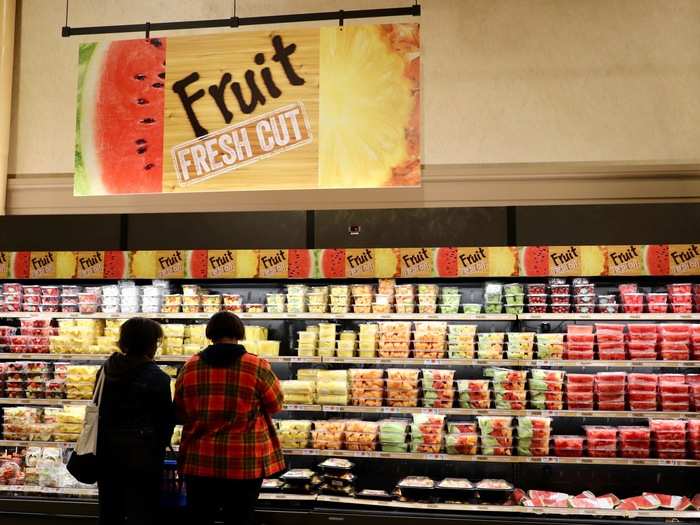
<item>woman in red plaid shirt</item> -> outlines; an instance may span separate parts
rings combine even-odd
[[[183,428],[180,450],[180,471],[185,477],[192,523],[210,525],[221,510],[224,523],[252,524],[255,503],[259,495],[262,479],[283,470],[285,466],[279,442],[270,416],[282,410],[283,396],[279,381],[267,361],[247,352],[237,341],[244,339],[244,327],[239,318],[230,312],[220,312],[211,317],[206,329],[206,336],[214,343],[192,358],[183,367],[176,382],[175,401],[178,416]]]

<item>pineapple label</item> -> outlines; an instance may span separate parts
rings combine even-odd
[[[607,251],[608,275],[612,276],[619,275],[643,275],[643,270],[642,251],[640,245],[629,245],[625,246],[608,246]]]
[[[101,279],[104,275],[104,252],[100,251],[92,251],[90,252],[76,252],[76,270],[75,274],[77,279]]]
[[[550,270],[551,275],[556,276],[576,276],[581,275],[581,252],[579,247],[575,246],[549,246]]]
[[[259,250],[259,278],[288,278],[288,250]]]
[[[34,279],[51,278],[55,278],[56,274],[56,258],[54,252],[31,252],[29,262],[29,278]]]
[[[458,260],[458,277],[470,277],[487,276],[489,272],[489,258],[487,248],[481,247],[462,247],[458,249],[457,262]]]
[[[374,250],[370,249],[345,249],[345,276],[348,278],[375,278],[375,259]]]
[[[236,252],[232,250],[208,250],[208,277],[211,278],[215,277],[220,278],[237,278],[237,261]]]
[[[165,251],[155,251],[156,269],[156,278],[162,279],[171,278],[183,278],[185,273],[183,251],[181,250],[169,250]]]
[[[0,252],[0,278],[4,278],[8,276],[9,270],[9,252]]]
[[[434,277],[433,260],[433,248],[404,248],[400,250],[400,273],[401,277]]]
[[[698,275],[700,272],[700,246],[697,244],[688,244],[684,245],[669,245],[670,271],[670,275]]]

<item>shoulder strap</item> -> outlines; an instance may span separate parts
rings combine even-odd
[[[93,395],[92,401],[94,405],[99,406],[99,402],[100,402],[105,379],[104,378],[105,375],[104,370],[104,366],[99,372],[99,376],[96,383],[95,388]]]

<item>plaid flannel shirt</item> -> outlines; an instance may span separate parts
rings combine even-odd
[[[184,366],[176,380],[175,401],[179,419],[184,424],[179,455],[179,467],[182,474],[196,476],[235,479],[252,479],[268,477],[284,469],[285,465],[279,442],[270,416],[282,410],[283,396],[279,382],[267,361],[245,352],[231,367],[213,367],[204,363],[199,356],[192,357]]]

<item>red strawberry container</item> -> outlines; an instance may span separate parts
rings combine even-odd
[[[552,294],[551,297],[551,304],[554,305],[570,305],[571,301],[571,296],[568,294]]]
[[[528,283],[527,286],[527,290],[529,295],[546,295],[546,284],[542,283]]]
[[[552,303],[551,308],[552,313],[570,313],[571,308],[571,304],[553,304]]]
[[[570,288],[568,284],[552,284],[550,287],[551,294],[556,295],[568,295],[570,292]]]
[[[657,304],[668,304],[668,293],[648,293],[646,296],[648,305]]]
[[[547,303],[548,295],[546,294],[528,294],[527,298],[530,305],[539,304],[546,305]]]
[[[622,284],[618,285],[618,290],[621,295],[632,293],[637,293],[638,289],[638,287],[636,283],[629,283],[625,284]]]
[[[674,283],[667,285],[667,289],[670,295],[677,294],[691,294],[693,286],[689,283]]]

